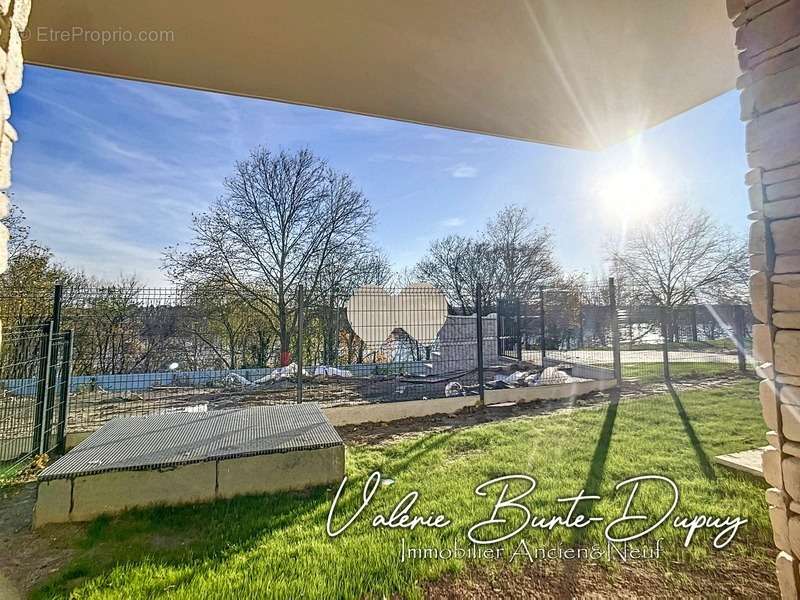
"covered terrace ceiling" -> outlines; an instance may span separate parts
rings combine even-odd
[[[598,149],[622,140],[733,88],[738,71],[732,31],[723,0],[242,0],[230,2],[203,0],[38,0],[34,4],[24,51],[27,63],[327,108],[582,149]],[[170,31],[173,41],[99,43],[95,31]],[[69,39],[54,39],[53,31],[87,32]]]

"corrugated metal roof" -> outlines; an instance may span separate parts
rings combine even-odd
[[[155,469],[205,461],[230,459],[246,456],[322,448],[343,445],[342,440],[315,402],[285,406],[268,406],[203,413],[178,413],[114,419],[92,434],[72,450],[40,473],[39,480],[66,478],[110,471]]]

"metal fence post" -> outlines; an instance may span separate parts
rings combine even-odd
[[[496,332],[497,356],[504,356],[503,339],[504,334],[503,331],[503,322],[501,304],[501,300],[498,296],[496,304]]]
[[[632,319],[633,306],[630,303],[627,308],[627,318],[628,340],[629,350],[633,350],[634,344],[633,326]]]
[[[669,315],[666,307],[662,307],[660,312],[661,320],[661,332],[663,341],[662,344],[662,365],[664,378],[667,383],[671,381],[669,358],[669,337],[668,324],[667,320]]]
[[[54,287],[53,303],[52,308],[52,313],[53,329],[54,333],[58,333],[60,331],[61,315],[62,308],[63,286],[62,284],[56,284]]]
[[[42,337],[39,350],[39,364],[37,394],[37,400],[34,419],[33,438],[33,453],[43,454],[45,450],[46,419],[51,367],[51,357],[53,329],[53,321],[48,321],[42,327]]]
[[[620,345],[620,337],[616,296],[615,280],[612,276],[608,281],[609,297],[609,308],[611,315],[612,349],[614,378],[616,379],[618,385],[622,386],[622,369]]]
[[[545,312],[545,293],[544,288],[540,286],[539,290],[540,294],[540,305],[539,310],[540,324],[541,364],[543,370],[546,366],[545,362],[546,360],[546,335]]]
[[[60,331],[60,327],[62,304],[63,284],[55,284],[53,292],[50,345],[50,358],[48,380],[48,385],[44,416],[43,443],[46,449],[50,449],[50,438],[52,430],[53,413],[56,402],[56,394],[55,383],[57,379],[58,347],[53,343],[53,336],[57,335]]]
[[[297,356],[296,360],[297,374],[297,403],[303,403],[303,350],[304,316],[304,289],[302,284],[298,286],[297,295],[298,310],[297,315]]]
[[[521,320],[522,318],[521,311],[521,302],[519,298],[517,298],[516,303],[516,355],[518,361],[522,361],[522,324]]]
[[[62,359],[60,381],[62,385],[59,400],[57,436],[58,443],[56,448],[58,452],[63,453],[66,449],[66,428],[69,411],[69,396],[71,381],[71,369],[73,353],[73,331],[70,330],[64,333],[64,347]]]
[[[734,305],[734,332],[738,366],[740,372],[746,372],[747,364],[743,346],[744,338],[744,318],[742,306],[738,305]]]
[[[483,327],[482,293],[481,284],[477,285],[475,298],[476,310],[477,366],[479,401],[479,407],[485,406],[484,371],[483,340]]]

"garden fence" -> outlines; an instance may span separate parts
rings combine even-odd
[[[748,362],[752,316],[748,305],[703,304],[663,307],[646,293],[612,283],[534,288],[496,298],[484,293],[454,300],[427,286],[411,286],[401,291],[369,286],[358,293],[296,291],[277,312],[273,299],[239,295],[229,290],[119,287],[67,287],[23,293],[8,291],[0,296],[0,314],[6,331],[0,353],[3,396],[0,406],[0,439],[5,447],[29,453],[52,447],[63,439],[62,431],[92,431],[113,417],[176,411],[203,411],[255,405],[312,401],[335,405],[431,399],[456,395],[479,395],[487,390],[591,379],[617,379],[625,385],[647,385],[658,381],[729,377],[753,368]],[[40,371],[45,324],[57,323],[49,342],[50,367]],[[41,385],[50,390],[42,401]]]
[[[56,452],[63,452],[65,445],[69,400],[72,335],[70,331],[56,331],[54,321],[50,320],[41,324],[12,327],[3,331],[3,348],[0,366],[0,378],[3,383],[0,404],[0,478],[14,474],[18,468],[35,456]]]

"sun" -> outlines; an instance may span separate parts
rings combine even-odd
[[[616,172],[601,180],[596,190],[604,215],[616,222],[627,224],[643,219],[654,212],[662,204],[663,194],[660,183],[655,175],[645,167],[640,165],[636,165]]]

